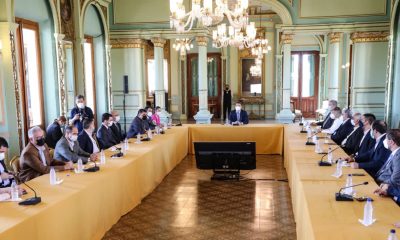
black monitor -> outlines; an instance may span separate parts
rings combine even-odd
[[[196,159],[196,165],[198,169],[228,170],[232,169],[239,170],[251,170],[256,168],[256,142],[194,142],[195,155]]]

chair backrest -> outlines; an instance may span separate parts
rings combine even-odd
[[[20,157],[19,156],[15,156],[10,160],[10,164],[13,169],[14,173],[19,173],[20,169],[20,165],[19,161]]]
[[[49,149],[49,153],[52,160],[54,156],[54,149],[50,148]]]

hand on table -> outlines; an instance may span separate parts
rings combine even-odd
[[[354,162],[355,162],[353,158],[348,156],[344,158],[343,159],[349,163]]]
[[[359,164],[355,162],[352,162],[350,166],[352,167],[350,168],[357,169],[359,168]]]
[[[98,154],[96,153],[94,153],[90,155],[90,160],[92,161],[96,161],[98,158]]]
[[[8,173],[4,172],[0,174],[0,176],[2,180],[12,179],[13,177],[14,176]]]
[[[69,170],[74,169],[73,163],[70,161],[68,162],[66,162],[64,166],[64,170]]]

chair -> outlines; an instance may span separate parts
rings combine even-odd
[[[15,174],[19,173],[20,169],[20,160],[19,162],[20,157],[19,156],[15,156],[10,160],[10,164],[13,169],[13,170]]]
[[[54,149],[50,148],[49,149],[49,153],[52,160],[54,156]]]
[[[302,114],[301,110],[299,110],[295,108],[295,104],[294,101],[291,100],[290,105],[291,110],[295,115],[295,119],[294,117],[293,122],[295,122],[297,120],[301,121],[303,115]]]

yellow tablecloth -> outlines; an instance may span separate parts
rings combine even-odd
[[[324,240],[353,239],[384,239],[388,236],[389,230],[393,227],[393,223],[400,220],[400,209],[391,199],[374,196],[373,191],[378,187],[373,180],[364,170],[360,169],[343,168],[343,176],[338,179],[331,176],[334,172],[336,166],[328,167],[318,167],[317,162],[321,159],[322,155],[315,153],[315,146],[305,146],[306,138],[306,134],[299,133],[300,128],[295,125],[285,125],[284,151],[284,164],[287,170],[291,192],[293,209],[296,221],[297,237],[300,240],[308,240],[319,239]],[[353,184],[369,181],[369,185],[355,188],[358,196],[369,196],[373,198],[374,213],[377,220],[375,224],[369,227],[362,226],[357,220],[363,216],[363,211],[364,203],[356,202],[336,202],[334,194],[342,187],[345,186],[346,175],[350,173],[363,173],[367,176],[353,177]],[[339,149],[333,152],[334,159],[346,156],[343,150]],[[327,151],[328,146],[324,144],[324,151]]]
[[[195,154],[193,142],[198,142],[205,141],[209,142],[216,141],[214,142],[227,141],[252,141],[256,142],[256,154],[278,154],[282,155],[283,151],[283,125],[279,124],[250,124],[242,126],[229,126],[213,124],[211,125],[200,125],[191,124],[187,125],[184,125],[189,127],[189,143],[190,145],[189,154]]]
[[[23,239],[41,240],[78,239],[100,239],[119,219],[123,215],[127,213],[140,203],[142,199],[152,191],[173,168],[187,155],[188,147],[188,127],[176,127],[159,136],[155,136],[151,142],[145,142],[135,145],[133,139],[125,157],[118,159],[110,159],[111,152],[106,152],[107,160],[106,165],[102,165],[100,172],[77,174],[70,172],[61,172],[56,175],[65,181],[60,185],[50,187],[48,174],[27,182],[34,188],[42,198],[42,203],[35,206],[22,207],[15,203],[0,203],[0,239],[10,240]],[[28,197],[32,196],[31,192]]]

